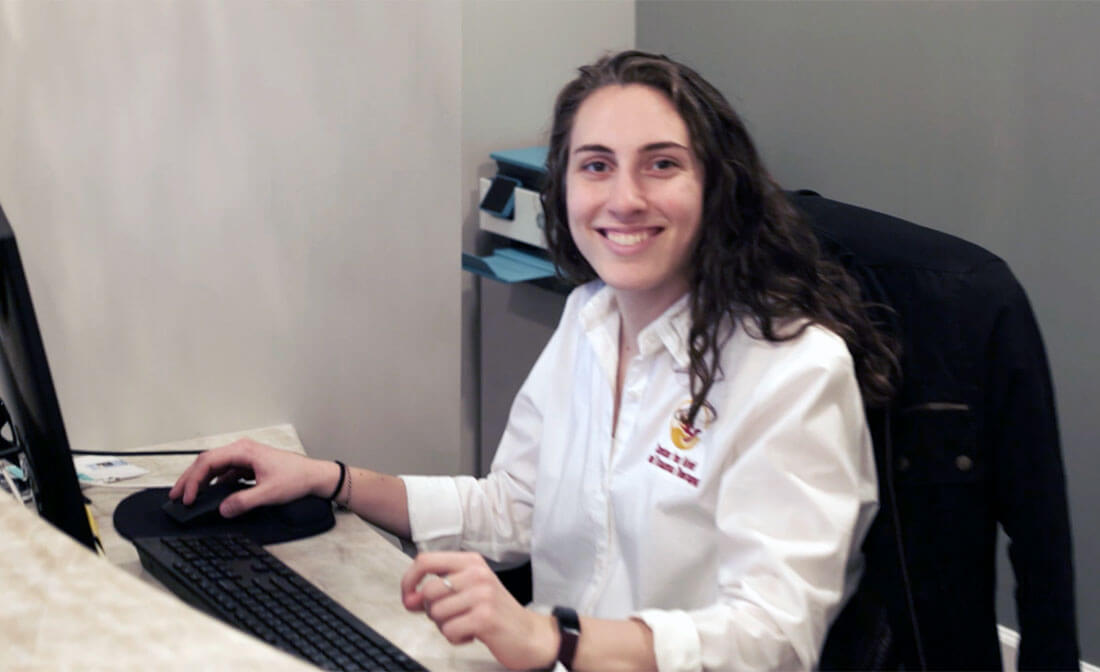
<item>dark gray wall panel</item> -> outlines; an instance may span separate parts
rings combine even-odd
[[[639,2],[637,16],[638,48],[668,53],[692,65],[722,89],[746,119],[773,172],[784,186],[814,188],[827,196],[884,211],[970,239],[1005,257],[1029,292],[1046,341],[1056,385],[1075,534],[1080,632],[1085,660],[1100,661],[1100,585],[1091,574],[1100,551],[1099,498],[1094,487],[1100,468],[1095,439],[1100,435],[1100,361],[1097,264],[1095,258],[1100,247],[1100,188],[1100,2],[700,2],[680,0]],[[1015,627],[1009,567],[1001,563],[1000,621]]]

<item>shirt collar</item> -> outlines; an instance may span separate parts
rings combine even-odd
[[[688,337],[691,325],[689,303],[690,293],[686,293],[657,318],[643,329],[638,335],[639,354],[646,358],[663,346],[670,354],[679,367],[687,367],[690,361],[688,350]],[[614,291],[610,286],[603,285],[592,295],[580,311],[580,321],[585,331],[590,334],[599,329],[613,326],[618,329],[619,315]]]

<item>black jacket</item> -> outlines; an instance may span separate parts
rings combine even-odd
[[[1016,582],[1016,603],[1021,639],[1018,657],[1019,669],[1078,669],[1070,530],[1063,468],[1049,369],[1038,328],[1024,292],[1003,260],[974,244],[886,215],[801,192],[791,195],[792,202],[808,216],[825,249],[841,261],[860,283],[867,299],[891,307],[877,314],[901,339],[903,379],[897,397],[888,409],[867,411],[874,441],[880,488],[880,511],[864,545],[866,568],[861,584],[830,632],[821,660],[822,669],[917,669],[1000,670],[1001,662],[995,612],[996,535],[999,523],[1008,535]]]

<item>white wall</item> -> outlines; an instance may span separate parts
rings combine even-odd
[[[635,34],[635,2],[628,0],[467,0],[463,1],[462,178],[463,246],[468,251],[478,251],[477,203],[478,177],[494,175],[495,165],[488,155],[493,150],[546,144],[553,102],[560,88],[575,75],[576,69],[607,52],[633,47]],[[464,465],[472,472],[479,443],[495,450],[501,426],[479,437],[479,380],[481,372],[478,305],[480,286],[488,281],[466,274],[463,280],[462,377]],[[510,344],[492,350],[489,365],[509,370],[509,383],[486,392],[502,406],[508,405],[533,362],[529,349],[541,350],[543,342]],[[542,323],[557,324],[557,313],[518,317],[548,338],[550,328]],[[514,332],[506,325],[510,337],[528,333],[524,328]],[[510,295],[511,289],[497,286],[490,289]]]
[[[451,472],[458,469],[461,187],[460,160],[461,5],[452,1],[291,2],[282,0],[45,2],[2,0],[0,12],[0,200],[18,236],[72,444],[83,449],[117,449],[280,422],[293,422],[310,452],[399,471]]]
[[[459,273],[459,250],[477,248],[476,178],[492,173],[490,150],[544,143],[553,98],[579,65],[635,43],[634,0],[400,0],[345,3],[241,0],[232,3],[132,0],[39,2],[0,0],[0,200],[19,237],[71,440],[76,447],[118,449],[277,422],[293,422],[311,452],[395,471],[472,472],[478,448],[478,282]]]

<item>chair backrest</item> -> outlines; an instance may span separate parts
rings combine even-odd
[[[812,192],[795,192],[789,198],[807,217],[827,253],[839,260],[858,281],[878,320],[896,335],[902,346],[902,377],[896,398],[887,409],[868,409],[879,475],[880,510],[864,544],[866,567],[860,586],[831,629],[821,660],[822,669],[1000,669],[995,610],[995,563],[997,524],[1002,525],[1012,541],[1021,629],[1020,663],[1051,669],[1078,666],[1068,510],[1049,368],[1040,335],[1026,295],[1005,262],[987,250],[956,237],[888,215],[824,198]]]

